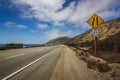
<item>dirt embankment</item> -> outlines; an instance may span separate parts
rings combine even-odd
[[[76,53],[76,54],[80,60],[82,60],[87,63],[87,67],[94,70],[98,72],[105,77],[107,77],[107,80],[120,80],[120,63],[110,63],[106,61],[101,58],[95,57],[89,54],[87,51],[78,49],[72,47],[72,48]]]

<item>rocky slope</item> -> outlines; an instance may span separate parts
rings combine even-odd
[[[114,35],[120,32],[120,18],[117,19],[104,22],[98,29],[99,31],[99,37],[98,35],[99,40],[103,40],[110,37],[112,35]],[[87,31],[86,32],[75,37],[69,41],[70,44],[74,43],[73,44],[86,42],[87,41],[91,41],[95,38],[92,36],[92,29],[91,29]]]

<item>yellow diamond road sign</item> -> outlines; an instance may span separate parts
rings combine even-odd
[[[87,22],[87,23],[93,27],[94,28],[98,28],[104,21],[102,18],[95,14],[89,18]]]

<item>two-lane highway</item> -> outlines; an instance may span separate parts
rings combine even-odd
[[[21,80],[17,78],[13,79],[11,78],[15,77],[13,76],[19,73],[27,68],[29,69],[32,66],[36,64],[39,66],[41,65],[37,64],[40,62],[41,63],[40,61],[47,58],[47,56],[52,55],[53,53],[57,55],[55,56],[52,56],[52,59],[50,58],[51,59],[47,61],[51,61],[51,60],[55,58],[57,59],[60,58],[56,56],[58,55],[59,55],[62,48],[62,46],[50,46],[52,47],[48,46],[50,47],[44,47],[34,48],[22,49],[12,50],[4,51],[0,52],[0,79],[7,80],[5,79],[19,80]],[[50,63],[56,64],[56,63],[57,61],[58,60],[54,60],[52,61],[56,61],[56,62],[52,62]],[[21,75],[19,78],[23,79],[22,78]],[[45,65],[48,66],[49,68],[49,65]],[[25,76],[22,77],[25,78]],[[44,66],[43,64],[42,66]],[[27,80],[29,80],[28,78]]]
[[[96,73],[96,72],[89,69],[87,67],[86,63],[78,59],[78,58],[75,54],[75,52],[68,47],[63,45],[59,45],[57,46],[39,47],[33,48],[19,49],[3,51],[0,52],[0,79],[3,80],[105,80]]]

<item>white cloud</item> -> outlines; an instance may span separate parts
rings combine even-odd
[[[55,26],[64,26],[64,23],[62,22],[57,22],[57,21],[52,24]]]
[[[16,23],[8,21],[8,23],[7,21],[4,25],[8,27],[13,27],[17,24]]]
[[[3,24],[6,25],[4,26],[10,27],[23,28],[27,28],[27,26],[26,25],[18,24],[14,22],[9,21]]]
[[[44,38],[48,40],[50,40],[58,37],[67,36],[71,34],[71,31],[61,32],[61,31],[57,29],[52,29],[54,30],[46,31],[45,33],[45,37]]]
[[[81,0],[76,7],[76,9],[72,15],[71,14],[71,18],[70,16],[67,21],[70,23],[74,23],[73,24],[85,26],[86,24],[86,22],[90,16],[91,16],[95,13],[96,13],[101,16],[101,17],[105,19],[105,18],[110,17],[117,16],[115,15],[120,13],[118,12],[110,9],[114,9],[115,6],[120,5],[116,2],[120,2],[120,1],[116,0]]]
[[[21,10],[25,13],[24,14],[23,16],[28,17],[32,17],[36,18],[40,20],[48,21],[52,21],[50,20],[54,17],[51,15],[54,15],[57,10],[62,8],[62,4],[66,1],[64,0],[28,0],[30,1],[26,0],[12,0],[14,4],[19,5],[21,5],[26,6],[26,5],[30,6],[29,10],[28,8],[27,11],[23,9]]]
[[[44,29],[48,27],[48,25],[46,24],[38,24],[37,27],[41,29]]]
[[[12,0],[13,3],[20,8],[20,9],[23,13],[22,16],[26,18],[35,18],[41,21],[41,20],[45,22],[51,22],[55,25],[64,25],[64,23],[61,24],[60,22],[64,22],[64,21],[68,23],[75,24],[76,26],[80,25],[78,26],[86,26],[86,22],[89,17],[93,14],[96,13],[101,16],[101,17],[105,19],[105,18],[119,16],[120,10],[115,11],[115,6],[118,6],[120,2],[119,0],[81,0],[76,4],[78,5],[75,5],[75,1],[72,1],[69,6],[68,5],[65,9],[63,6],[63,4],[67,1],[63,0]],[[25,6],[30,6],[28,7]],[[61,9],[63,10],[60,10]]]
[[[27,26],[18,24],[16,24],[16,27],[21,28],[27,28]]]
[[[29,30],[34,33],[37,33],[38,31],[33,29]]]
[[[44,34],[45,41],[46,39],[48,41],[59,37],[68,36],[72,36],[72,37],[76,35],[77,34],[79,33],[77,32],[75,32],[71,30],[67,30],[65,31],[57,29],[51,29],[53,30],[46,31]]]

